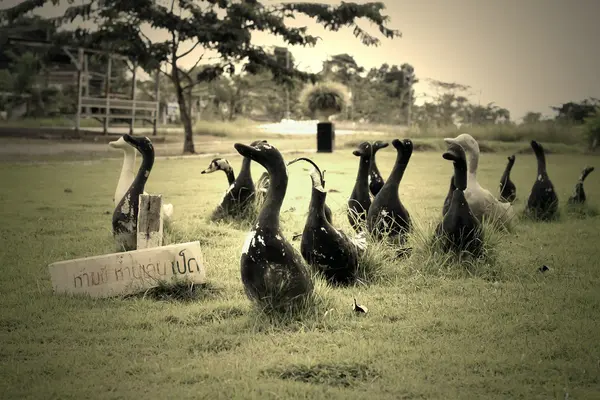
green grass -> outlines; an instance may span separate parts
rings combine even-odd
[[[274,398],[388,399],[406,398],[565,399],[597,399],[600,385],[600,348],[598,320],[600,314],[599,219],[593,211],[600,206],[600,182],[592,172],[585,185],[590,211],[567,211],[566,203],[582,167],[598,160],[588,155],[549,154],[547,158],[549,173],[562,203],[560,219],[539,224],[522,218],[513,234],[496,236],[489,244],[493,257],[467,265],[435,258],[424,244],[433,226],[438,222],[452,167],[438,152],[414,152],[400,188],[402,201],[418,224],[411,243],[415,244],[412,256],[395,260],[384,245],[376,246],[363,260],[364,282],[348,288],[329,288],[318,279],[314,304],[300,318],[280,320],[260,312],[246,299],[240,280],[239,259],[246,232],[229,223],[215,224],[206,221],[228,186],[224,174],[199,175],[208,162],[202,158],[158,159],[145,189],[174,204],[174,220],[165,244],[198,240],[202,247],[208,282],[192,291],[186,286],[173,292],[161,287],[144,296],[98,300],[53,295],[47,267],[51,262],[112,252],[111,223],[112,199],[122,160],[72,163],[24,164],[4,163],[0,170],[1,274],[0,285],[0,391],[4,398],[188,398],[193,399]],[[327,174],[328,203],[334,213],[334,225],[351,233],[344,209],[355,178],[358,160],[346,149],[335,154],[309,154]],[[307,213],[311,183],[307,169],[289,168],[291,183],[282,208],[281,221],[287,239],[302,230]],[[517,209],[521,212],[536,174],[534,155],[517,155],[512,177],[517,187]],[[481,184],[495,193],[508,153],[482,154],[478,174]],[[396,155],[392,148],[378,152],[378,165],[386,179]],[[370,310],[367,314],[355,314],[352,309],[353,298]],[[229,160],[237,173],[242,159],[233,155]],[[253,176],[256,181],[264,169],[252,163]],[[278,147],[290,146],[280,138],[269,141]],[[537,271],[543,264],[551,269],[545,273]]]

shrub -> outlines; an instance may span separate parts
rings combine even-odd
[[[336,82],[320,82],[313,85],[310,84],[305,87],[300,94],[299,100],[306,112],[312,116],[316,115],[320,117],[328,117],[335,114],[339,114],[348,107],[350,101],[349,92],[346,86]]]

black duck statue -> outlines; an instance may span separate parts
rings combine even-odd
[[[508,156],[508,162],[500,181],[500,200],[506,202],[512,203],[516,198],[516,188],[515,184],[511,181],[510,177],[510,173],[513,167],[515,160],[515,155]]]
[[[568,198],[568,204],[584,204],[586,200],[586,195],[584,189],[584,181],[589,174],[594,170],[594,167],[588,167],[584,168],[575,187],[574,194]]]
[[[389,143],[381,141],[375,141],[372,146],[372,159],[370,167],[369,176],[369,189],[372,195],[376,196],[383,186],[384,185],[384,181],[378,169],[375,158],[378,151],[389,146]]]
[[[442,220],[435,229],[435,237],[439,240],[444,251],[452,251],[458,253],[466,251],[473,255],[478,256],[483,248],[483,233],[480,228],[480,223],[471,211],[468,203],[465,198],[464,191],[467,186],[467,164],[465,152],[459,144],[453,143],[448,145],[448,150],[443,154],[443,158],[447,160],[453,161],[454,167],[453,184],[454,188],[448,209],[445,213]]]
[[[139,202],[139,195],[144,193],[145,186],[154,163],[155,155],[153,145],[149,138],[140,136],[133,136],[126,133],[122,138],[142,155],[142,161],[137,173],[132,183],[119,202],[114,211],[112,219],[113,234],[119,250],[130,251],[137,249],[137,226]]]
[[[292,161],[288,165],[301,160],[311,163],[314,167],[310,175],[312,180],[312,190],[308,216],[306,221],[301,240],[301,254],[308,264],[316,271],[322,273],[328,282],[335,285],[346,285],[354,282],[358,268],[359,248],[346,234],[336,229],[328,219],[325,212],[326,202],[325,179],[320,169],[311,159],[301,157]]]
[[[355,231],[360,232],[366,220],[368,210],[371,204],[371,200],[368,180],[372,156],[372,145],[368,142],[362,142],[352,154],[359,157],[359,167],[355,183],[347,204],[348,206],[347,213],[350,224]]]
[[[410,215],[402,203],[399,196],[399,186],[412,154],[413,144],[410,139],[399,140],[395,139],[391,142],[397,152],[396,160],[392,170],[388,178],[383,187],[374,199],[368,211],[367,222],[367,226],[368,230],[374,238],[382,239],[385,236],[392,238],[398,237],[400,244],[405,241],[406,234],[410,231],[411,225]]]
[[[202,171],[201,174],[206,174],[218,171],[222,171],[226,174],[229,186],[224,195],[215,215],[225,214],[232,217],[236,217],[244,214],[252,204],[255,198],[256,189],[251,174],[251,159],[244,157],[240,171],[236,179],[233,169],[227,159],[220,158],[216,158],[212,160],[208,168]],[[267,141],[259,140],[251,143],[251,146]]]
[[[526,212],[535,219],[542,220],[550,220],[556,215],[558,208],[559,200],[554,188],[553,184],[547,174],[545,155],[542,145],[532,139],[531,144],[537,159],[537,178],[532,188],[526,207]]]
[[[241,279],[248,297],[265,309],[284,312],[297,308],[312,294],[313,284],[310,272],[302,257],[297,251],[285,238],[280,228],[280,211],[286,193],[288,182],[288,175],[285,162],[280,152],[273,146],[265,142],[259,142],[250,146],[239,143],[234,144],[235,149],[243,156],[262,165],[269,172],[270,182],[264,203],[261,208],[256,224],[249,233],[243,246],[240,262],[241,272]]]

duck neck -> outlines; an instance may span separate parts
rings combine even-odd
[[[235,179],[235,175],[232,168],[231,167],[222,171],[226,172],[225,173],[227,177],[228,182],[231,186],[234,183]]]
[[[393,168],[390,174],[388,181],[392,186],[398,188],[401,180],[406,169],[408,163],[409,157],[405,157],[401,152],[397,152],[396,160]]]
[[[137,174],[133,182],[132,187],[136,194],[136,198],[139,194],[143,193],[145,185],[148,179],[150,173],[153,166],[155,156],[153,151],[148,154],[143,154],[143,159]]]
[[[368,190],[368,177],[370,169],[371,163],[371,156],[361,156],[356,180],[357,185],[365,190]]]
[[[453,162],[454,166],[453,186],[455,187],[455,193],[457,189],[462,192],[467,188],[467,167],[466,163],[464,159],[460,159]]]
[[[375,175],[376,176],[380,176],[380,172],[376,164],[375,158],[376,150],[373,150],[372,160],[371,160],[370,164],[370,168],[371,174]]]
[[[251,174],[251,161],[248,157],[244,157],[243,159],[241,168],[238,177],[239,178],[250,180],[252,179]]]
[[[468,155],[469,159],[468,166],[468,170],[467,181],[470,182],[475,182],[476,180],[476,174],[478,166],[479,152],[477,151],[469,151]]]
[[[502,181],[506,181],[510,176],[510,173],[514,164],[514,160],[509,160],[501,179]]]
[[[128,148],[123,148],[124,158],[121,172],[120,177],[120,181],[131,183],[135,176],[134,172],[134,168],[136,156],[136,150],[132,147],[129,146]]]
[[[327,193],[314,187],[312,189],[311,198],[309,206],[309,211],[308,220],[316,223],[323,224],[323,221],[326,221],[326,218],[324,208]]]
[[[537,162],[537,169],[538,177],[540,174],[543,178],[547,176],[546,167],[545,155],[542,149],[536,149],[535,151]]]
[[[275,231],[279,229],[279,220],[280,210],[285,197],[288,183],[288,178],[287,169],[284,162],[282,160],[279,164],[267,169],[270,177],[270,184],[262,208],[258,217],[258,224],[263,228],[267,227]]]
[[[457,188],[452,193],[452,199],[450,208],[457,209],[464,208],[462,207],[467,206],[467,202],[463,191]]]
[[[455,184],[454,183],[454,175],[453,175],[450,180],[449,191],[448,189],[447,197],[451,197],[452,195],[452,194],[456,188]]]

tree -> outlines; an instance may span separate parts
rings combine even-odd
[[[528,112],[523,118],[523,124],[532,124],[539,123],[541,119],[542,115],[540,112]]]
[[[554,111],[558,112],[556,119],[570,122],[574,122],[579,124],[583,124],[586,118],[590,117],[596,113],[596,107],[600,105],[600,100],[593,98],[586,99],[579,103],[569,102],[565,103],[558,107],[551,107]]]
[[[382,35],[388,38],[401,37],[400,32],[387,28],[388,17],[381,14],[385,7],[381,2],[361,4],[353,3],[342,3],[337,6],[312,3],[288,3],[273,5],[263,5],[259,0],[207,0],[200,2],[189,0],[172,0],[168,3],[158,0],[87,0],[83,4],[70,6],[64,16],[71,21],[78,17],[98,22],[98,29],[94,32],[79,29],[80,33],[93,39],[96,43],[114,51],[127,54],[148,72],[159,69],[163,63],[169,66],[169,70],[161,70],[173,81],[185,132],[184,153],[195,153],[190,115],[191,89],[199,82],[213,80],[225,72],[235,72],[235,64],[245,63],[244,70],[253,74],[261,67],[270,69],[277,81],[288,82],[295,76],[305,80],[317,81],[315,75],[299,71],[295,68],[284,68],[265,53],[261,47],[251,43],[251,32],[256,31],[269,31],[291,45],[314,46],[319,38],[308,34],[306,27],[294,28],[286,26],[285,20],[299,13],[310,17],[330,31],[337,31],[344,27],[352,27],[354,35],[365,45],[379,45],[379,40],[362,29],[356,22],[362,18],[374,23]],[[218,55],[218,64],[193,77],[182,68],[181,60],[196,48],[204,50],[203,55],[212,52]],[[51,1],[56,5],[61,0],[25,0],[18,5],[2,11],[2,18],[9,21]],[[145,25],[167,32],[168,39],[161,41],[148,37],[141,27]],[[203,57],[199,56],[195,64],[199,64]]]

